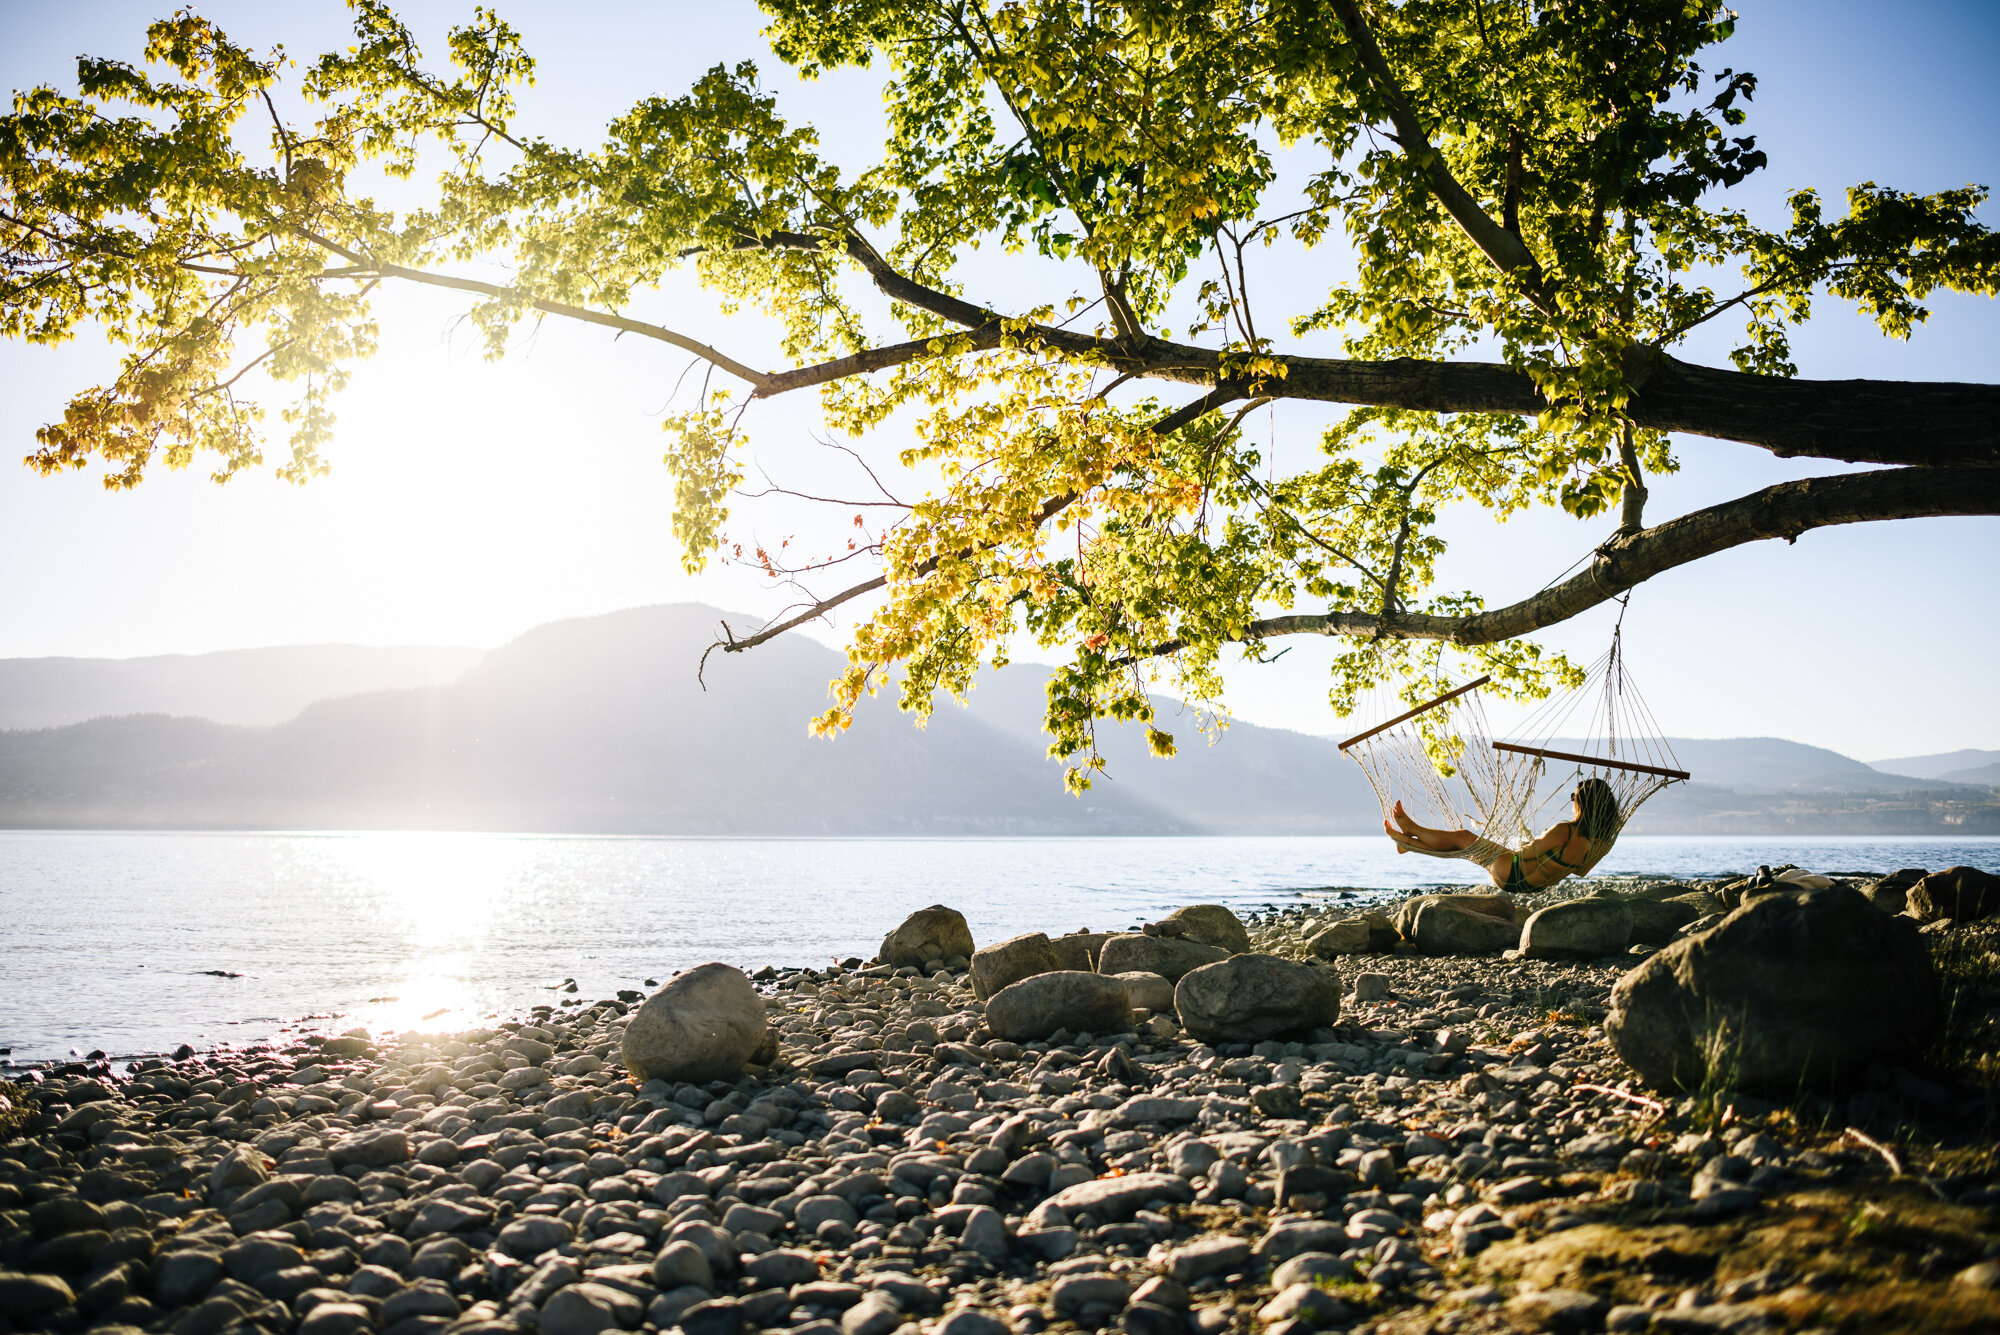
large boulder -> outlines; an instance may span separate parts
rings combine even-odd
[[[1162,935],[1179,937],[1222,949],[1232,953],[1242,953],[1251,949],[1248,931],[1234,913],[1226,907],[1212,904],[1200,904],[1179,908],[1161,920],[1157,925]]]
[[[986,1001],[985,1024],[996,1038],[1016,1042],[1037,1042],[1060,1030],[1099,1034],[1129,1029],[1133,1021],[1126,985],[1115,977],[1094,973],[1064,970],[1037,974],[1002,989]]]
[[[1107,974],[1134,972],[1156,973],[1176,982],[1192,970],[1229,957],[1229,950],[1186,939],[1135,934],[1112,935],[1103,944],[1098,957],[1098,971]]]
[[[1202,1042],[1256,1042],[1288,1035],[1302,1035],[1337,1022],[1342,985],[1339,973],[1327,965],[1292,962],[1267,954],[1238,954],[1191,971],[1177,983],[1174,1004],[1184,1030]]]
[[[1525,957],[1548,959],[1592,959],[1625,952],[1632,940],[1633,914],[1628,902],[1619,898],[1593,895],[1547,906],[1532,913],[1521,929],[1520,948]]]
[[[1955,866],[1942,871],[1927,874],[1908,891],[1907,910],[1921,921],[1949,920],[1972,921],[2000,913],[2000,877],[1969,866]]]
[[[1335,921],[1312,936],[1306,943],[1308,952],[1315,957],[1329,959],[1345,954],[1364,953],[1371,949],[1373,936],[1368,920],[1359,916]]]
[[[1511,949],[1520,943],[1521,929],[1511,916],[1492,916],[1467,909],[1446,901],[1451,897],[1439,896],[1421,906],[1412,917],[1410,936],[1420,951],[1429,955],[1481,955]]]
[[[1663,943],[1672,939],[1678,930],[1706,914],[1700,905],[1682,902],[1694,896],[1683,896],[1665,900],[1642,897],[1629,898],[1624,901],[1631,914],[1630,942]]]
[[[1877,907],[1888,913],[1897,914],[1906,911],[1908,891],[1928,875],[1927,869],[1918,868],[1904,868],[1891,873],[1862,888],[1861,892]]]
[[[1695,916],[1690,921],[1727,911],[1729,907],[1719,896],[1707,890],[1696,890],[1687,893],[1673,896],[1662,902],[1686,907],[1693,910]]]
[[[969,958],[975,953],[975,945],[967,922],[960,912],[942,905],[933,905],[913,913],[885,938],[879,952],[881,961],[893,967],[920,967],[934,960],[944,960],[957,956]]]
[[[1057,971],[1062,967],[1046,934],[1037,932],[1018,936],[978,950],[971,957],[970,978],[974,996],[983,1001],[1012,983],[1037,974]]]
[[[1111,934],[1098,932],[1080,931],[1053,938],[1050,942],[1060,969],[1071,971],[1095,971],[1098,966],[1098,958],[1103,944]]]
[[[1911,921],[1882,913],[1852,888],[1760,894],[1707,931],[1680,939],[1649,957],[1615,985],[1605,1029],[1620,1057],[1654,1087],[1667,1091],[1719,1086],[1789,1098],[1802,1086],[1832,1087],[1873,1064],[1908,1061],[1931,1034],[1938,1020],[1936,983],[1924,942]]]
[[[1443,905],[1493,918],[1504,918],[1519,924],[1527,915],[1528,907],[1507,893],[1461,893],[1414,896],[1397,904],[1391,914],[1392,925],[1402,938],[1414,941],[1415,919],[1424,909],[1433,905]]]
[[[1174,984],[1161,975],[1142,972],[1129,972],[1111,975],[1125,987],[1130,1004],[1136,1009],[1142,1008],[1157,1013],[1172,1012],[1174,1004]]]
[[[637,1010],[624,1032],[621,1059],[636,1080],[656,1079],[697,1084],[738,1078],[744,1066],[768,1044],[766,1003],[744,972],[722,963],[708,963],[686,971],[661,988]]]

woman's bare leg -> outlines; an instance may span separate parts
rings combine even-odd
[[[1477,837],[1462,829],[1452,830],[1435,829],[1419,825],[1410,818],[1400,802],[1395,803],[1392,811],[1395,821],[1405,835],[1413,840],[1435,848],[1461,849],[1469,845]]]
[[[1410,851],[1402,846],[1403,842],[1414,843],[1424,848],[1439,851],[1455,851],[1468,847],[1477,837],[1465,830],[1439,830],[1421,826],[1409,818],[1401,803],[1397,801],[1392,810],[1392,814],[1399,829],[1392,827],[1388,821],[1384,821],[1385,832],[1394,840],[1398,840],[1400,853]]]

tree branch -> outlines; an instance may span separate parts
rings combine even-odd
[[[1788,379],[1696,365],[1654,351],[1624,411],[1636,426],[1754,445],[1781,457],[1818,457],[1853,463],[1944,465],[2000,463],[2000,385],[1974,383]],[[1277,398],[1441,412],[1479,412],[1534,416],[1553,406],[1526,373],[1501,363],[1401,359],[1376,362],[1277,355],[1287,374],[1265,380],[1261,392]],[[972,349],[991,350],[1013,336],[1066,356],[1098,363],[1130,376],[1214,387],[1221,373],[1220,353],[1155,337],[1138,353],[1114,341],[1046,325],[1016,326],[1010,335],[999,312],[917,285],[884,265],[875,282],[888,295],[966,326]],[[769,396],[938,355],[935,338],[873,348],[838,360],[771,374],[757,394]]]
[[[885,574],[853,586],[825,599],[819,600],[797,615],[763,629],[743,639],[736,639],[725,621],[722,625],[726,639],[711,644],[702,657],[705,663],[707,653],[718,647],[729,653],[739,653],[754,648],[819,617],[850,600],[886,586],[887,579]]]
[[[1804,479],[1783,483],[1606,543],[1585,571],[1532,597],[1500,609],[1463,616],[1403,614],[1387,618],[1371,613],[1348,612],[1292,615],[1251,622],[1237,639],[1249,643],[1292,633],[1438,640],[1461,645],[1486,644],[1519,637],[1571,618],[1666,571],[1749,542],[1777,538],[1791,542],[1810,529],[1843,524],[1938,516],[2000,514],[2000,468],[1963,467],[1902,469]],[[1178,652],[1185,643],[1175,639],[1153,647],[1154,656]]]
[[[1168,435],[1229,403],[1245,397],[1250,391],[1248,387],[1234,382],[1223,382],[1208,394],[1173,411],[1154,423],[1151,429],[1155,435]]]
[[[295,229],[302,238],[322,247],[375,275],[519,302],[534,309],[662,341],[693,354],[761,389],[771,379],[766,373],[757,371],[705,344],[664,327],[610,313],[539,298],[503,286],[380,262],[306,229]]]
[[[755,390],[752,397],[768,397],[898,366],[938,355],[937,338],[916,340],[864,350],[849,356],[768,375],[766,384]],[[1002,330],[997,323],[973,331],[966,335],[951,335],[952,342],[962,345],[969,340],[972,350],[989,350],[1002,344]]]
[[[1525,292],[1538,308],[1549,314],[1552,307],[1540,266],[1519,236],[1494,221],[1455,178],[1436,149],[1389,66],[1356,0],[1329,0],[1370,78],[1385,102],[1403,152],[1423,170],[1436,198],[1476,246],[1503,272],[1521,275]]]

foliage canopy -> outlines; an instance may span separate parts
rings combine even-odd
[[[459,288],[495,356],[522,320],[556,314],[666,341],[721,372],[668,422],[678,532],[691,570],[720,553],[797,581],[858,559],[881,571],[726,649],[742,649],[856,596],[885,595],[857,629],[827,728],[896,666],[906,707],[959,691],[1019,628],[1071,657],[1050,688],[1052,747],[1087,782],[1097,718],[1150,720],[1148,674],[1163,667],[1185,694],[1214,699],[1223,650],[1301,631],[1353,636],[1335,672],[1335,705],[1394,673],[1425,689],[1450,647],[1515,691],[1536,692],[1571,672],[1522,638],[1667,568],[1746,541],[1856,520],[2000,511],[2000,393],[1989,386],[1799,381],[1788,336],[1830,294],[1907,337],[1936,291],[1996,292],[2000,243],[1976,218],[1982,186],[1918,196],[1864,182],[1837,205],[1800,190],[1775,230],[1727,203],[1727,191],[1766,164],[1746,126],[1755,76],[1712,63],[1735,18],[1706,0],[763,0],[775,55],[805,76],[854,65],[881,71],[889,135],[875,161],[840,163],[762,87],[754,64],[717,65],[684,94],[643,99],[586,148],[536,138],[517,99],[535,68],[514,28],[478,8],[435,66],[381,0],[353,0],[355,44],[306,63],[300,86],[318,118],[288,124],[272,96],[290,62],[246,49],[189,11],[152,26],[143,66],[84,58],[75,94],[35,87],[0,122],[0,331],[52,343],[93,322],[128,350],[112,383],[78,393],[28,461],[47,473],[100,461],[113,488],[211,454],[218,480],[263,461],[265,426],[245,375],[292,383],[280,475],[301,482],[325,470],[337,392],[376,339],[370,297],[384,281]],[[758,399],[814,391],[832,428],[862,437],[899,413],[915,430],[901,465],[936,484],[869,528],[832,561],[791,570],[729,541]],[[1504,516],[1531,505],[1620,520],[1583,575],[1506,609],[1435,585],[1440,510],[1463,501]],[[1897,467],[1791,483],[1647,528],[1645,476],[1676,467],[1667,433],[1678,429],[1776,451]],[[727,309],[760,308],[781,324],[783,369],[765,370],[631,313],[669,272],[686,269]],[[1278,473],[1243,428],[1250,409],[1279,398],[1349,404],[1308,468]],[[1074,282],[1069,299],[1023,307],[965,288],[966,256],[984,246]],[[1258,252],[1280,241],[1322,266],[1324,288],[1290,308],[1259,293]],[[1671,350],[1715,319],[1741,325],[1731,370],[1680,362]],[[359,192],[370,171],[436,178],[420,207],[393,211]],[[470,261],[507,266],[504,284],[464,277]]]

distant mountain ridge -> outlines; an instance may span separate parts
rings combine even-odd
[[[945,701],[921,731],[882,700],[866,702],[850,732],[831,741],[806,734],[843,657],[797,636],[709,661],[704,691],[694,670],[721,612],[681,603],[547,624],[473,660],[450,680],[320,699],[281,721],[253,726],[152,712],[0,734],[0,825],[20,827],[409,828],[646,834],[1356,834],[1379,830],[1380,815],[1364,776],[1328,739],[1236,722],[1212,746],[1163,699],[1163,726],[1177,734],[1181,755],[1167,762],[1151,757],[1137,728],[1102,728],[1109,771],[1083,799],[1067,796],[1039,729],[1047,669],[1024,664],[982,677],[967,710]],[[1887,774],[1831,751],[1775,739],[1675,740],[1670,744],[1697,781],[1656,796],[1630,828],[1637,833],[1971,833],[2000,826],[2000,802],[1989,790]],[[295,662],[292,682],[313,679]],[[17,664],[0,661],[0,684]]]
[[[1968,749],[1928,756],[1910,757],[1873,762],[1874,768],[1891,773],[1927,779],[1937,779],[1959,783],[1991,786],[2000,785],[2000,751]]]
[[[1932,784],[1913,783],[1911,777],[1886,772],[1828,749],[1776,738],[1668,739],[1668,744],[1697,784],[1723,785],[1745,793],[1905,791]]]
[[[122,659],[60,657],[0,659],[0,730],[57,727],[103,717],[150,713],[195,717],[230,724],[265,725],[283,722],[319,700],[371,691],[439,685],[456,679],[485,655],[482,649],[447,646],[380,647],[334,644],[247,649],[195,655],[169,655]]]

